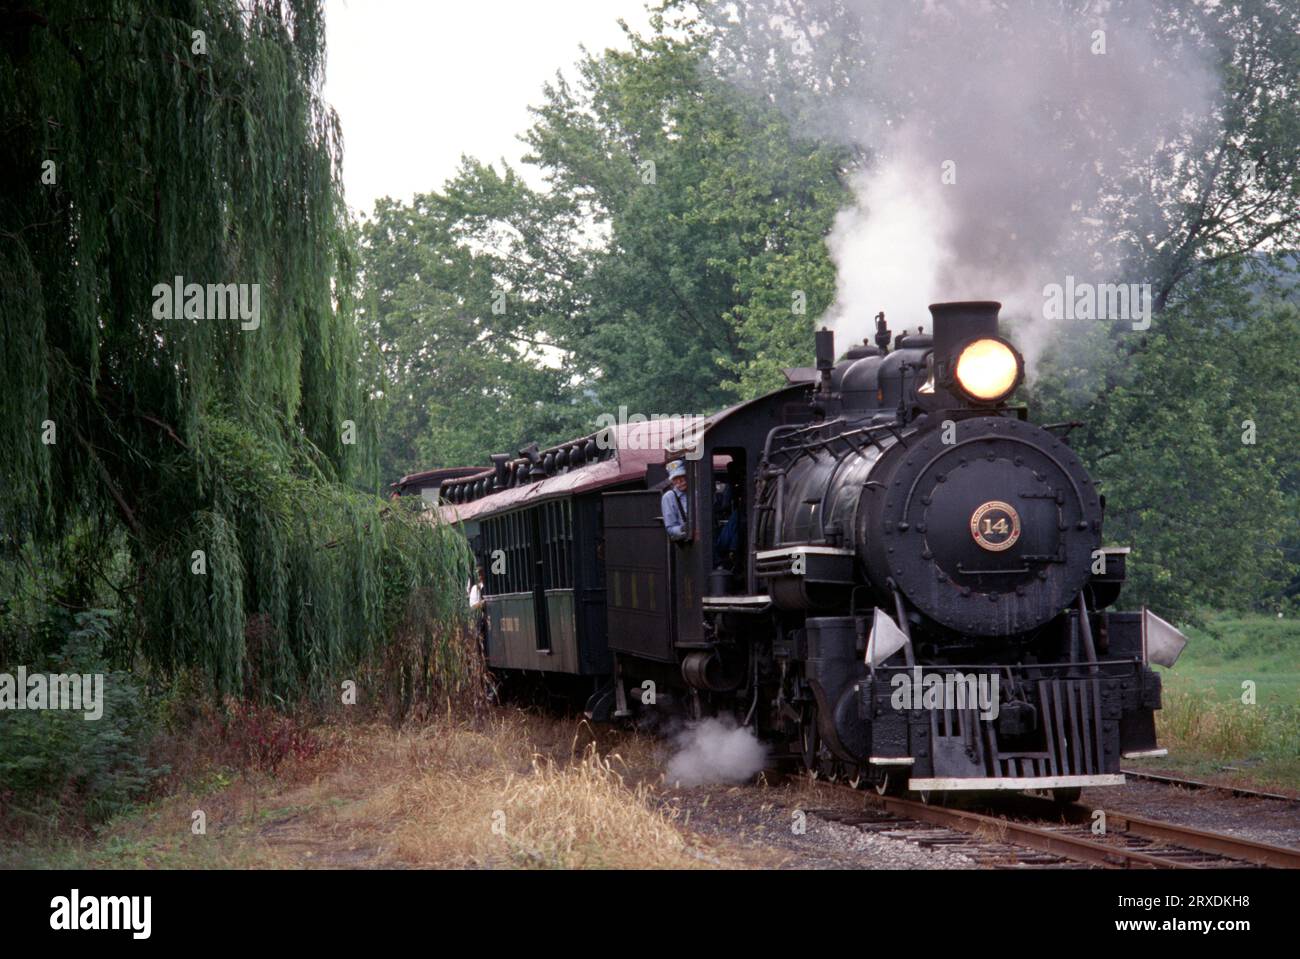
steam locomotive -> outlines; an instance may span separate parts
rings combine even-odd
[[[490,667],[506,676],[530,676],[581,699],[592,720],[726,715],[754,730],[780,756],[827,777],[887,791],[1046,790],[1070,799],[1083,787],[1121,784],[1121,758],[1160,754],[1153,726],[1162,686],[1150,663],[1172,666],[1186,638],[1150,611],[1115,612],[1129,550],[1103,545],[1104,497],[1067,443],[1071,424],[1033,425],[1011,397],[1024,378],[1023,358],[998,331],[998,302],[932,304],[932,330],[892,334],[880,313],[873,342],[855,345],[836,361],[832,332],[816,332],[816,367],[787,370],[784,388],[707,417],[631,418],[554,447],[492,455],[490,467],[418,474],[395,485],[436,500],[442,521],[460,524],[486,574],[487,652]],[[659,513],[668,462],[686,466],[688,536],[671,542]]]

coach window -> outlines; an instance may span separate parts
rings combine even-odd
[[[522,565],[520,553],[520,542],[518,526],[518,513],[513,512],[506,514],[503,518],[506,536],[507,574],[508,589],[510,593],[519,593],[520,572]]]
[[[572,519],[571,502],[567,500],[545,502],[541,507],[541,546],[544,565],[544,583],[546,589],[571,589],[573,585],[572,560]]]
[[[521,510],[511,514],[513,530],[515,556],[512,564],[515,592],[526,592],[531,590],[533,572],[531,566],[530,546],[531,536],[531,523],[525,511]]]
[[[494,520],[489,518],[482,523],[482,539],[481,552],[477,562],[488,572],[487,588],[488,594],[498,593],[496,576],[492,571],[493,564],[492,558],[495,554],[497,543]]]

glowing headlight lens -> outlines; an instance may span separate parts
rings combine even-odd
[[[1002,341],[991,339],[980,339],[969,344],[961,353],[957,362],[955,374],[957,382],[968,395],[977,400],[986,401],[996,401],[1002,399],[1015,388],[1019,374],[1019,363],[1014,351]]]

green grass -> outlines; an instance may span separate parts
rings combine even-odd
[[[185,807],[195,805],[175,799],[145,803],[106,822],[90,836],[50,835],[10,843],[0,842],[0,869],[184,869],[207,868],[238,869],[272,865],[258,847],[257,839],[259,827],[288,811],[290,807],[258,810],[242,816],[228,826],[218,819],[209,821],[208,835],[194,835],[190,828],[191,820]]]
[[[1279,619],[1267,616],[1234,616],[1223,615],[1210,618],[1205,629],[1188,629],[1189,643],[1173,670],[1158,667],[1167,689],[1200,696],[1211,704],[1241,704],[1244,681],[1254,682],[1257,704],[1271,707],[1300,705],[1300,619]]]
[[[1175,773],[1272,788],[1300,790],[1300,620],[1256,615],[1219,614],[1209,617],[1204,628],[1187,630],[1190,642],[1173,670],[1158,667],[1165,687],[1164,708],[1157,717],[1161,743],[1170,750],[1169,759],[1142,764]],[[1254,684],[1254,703],[1243,702],[1247,682]]]

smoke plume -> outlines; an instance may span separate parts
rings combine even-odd
[[[736,726],[734,721],[723,719],[708,718],[691,724],[673,738],[675,752],[667,765],[666,776],[668,782],[689,786],[711,783],[737,783],[747,781],[765,767],[766,751],[750,729]]]
[[[1169,182],[1217,93],[1217,77],[1198,41],[1178,35],[1149,0],[930,0],[894,3],[883,0],[772,0],[732,26],[753,43],[773,45],[773,35],[787,40],[801,94],[773,90],[772,74],[739,78],[788,105],[813,135],[836,131],[867,159],[852,182],[856,202],[838,216],[828,243],[838,271],[837,300],[826,317],[842,347],[869,334],[873,315],[883,308],[895,330],[929,323],[928,302],[956,299],[1000,299],[1027,356],[1034,359],[1053,331],[1043,317],[1044,285],[1064,282],[1067,273],[1087,282],[1145,282],[1153,245],[1164,235],[1160,206],[1152,201],[1156,181]],[[809,83],[820,85],[815,97],[808,96]]]

